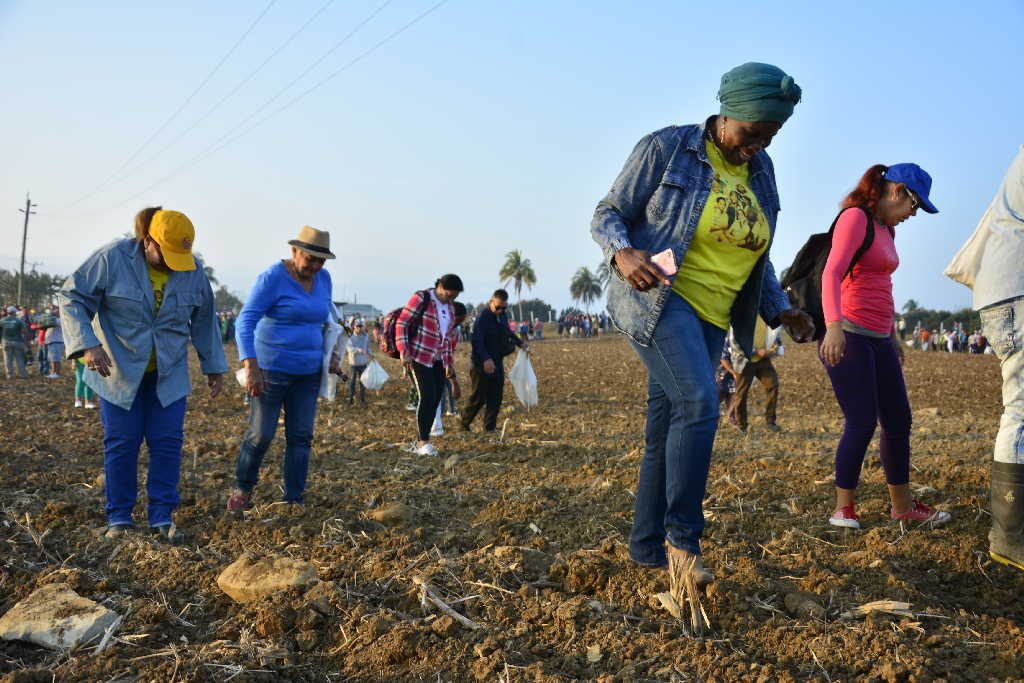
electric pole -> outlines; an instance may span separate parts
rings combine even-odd
[[[19,306],[22,304],[22,292],[24,276],[25,258],[26,253],[27,233],[30,215],[37,213],[31,209],[38,204],[31,203],[28,192],[26,194],[26,200],[25,209],[18,209],[25,214],[23,232],[23,237],[17,295],[17,302]]]

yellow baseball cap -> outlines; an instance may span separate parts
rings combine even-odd
[[[192,247],[195,235],[195,228],[187,216],[180,212],[171,210],[160,210],[153,215],[149,229],[149,235],[159,246],[165,262],[172,271],[191,271],[196,269],[195,261],[192,255]]]

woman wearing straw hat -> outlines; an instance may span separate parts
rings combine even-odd
[[[322,368],[324,324],[328,322],[332,303],[332,284],[330,274],[323,269],[326,259],[336,258],[330,250],[330,233],[305,226],[291,242],[291,258],[279,261],[259,275],[236,322],[236,340],[240,358],[246,371],[246,391],[252,398],[249,420],[241,445],[236,467],[237,484],[227,503],[228,511],[240,512],[251,507],[251,493],[258,480],[260,466],[275,434],[280,412],[284,408],[286,444],[283,466],[284,503],[301,505],[306,482]],[[330,371],[340,375],[340,358],[335,354],[330,363]]]
[[[184,539],[172,522],[172,514],[179,502],[178,490],[186,399],[190,392],[187,347],[190,339],[196,350],[202,372],[207,376],[212,398],[221,391],[227,368],[215,313],[213,292],[203,265],[191,255],[196,232],[189,218],[182,213],[154,207],[141,210],[135,218],[135,238],[119,240],[94,252],[67,280],[58,294],[67,357],[73,361],[80,358],[85,362],[84,382],[100,396],[100,412],[103,424],[107,538],[121,537],[132,528],[132,515],[137,497],[137,460],[143,438],[150,452],[147,484],[149,525],[162,540],[177,543]]]

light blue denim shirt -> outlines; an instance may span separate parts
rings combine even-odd
[[[713,169],[707,158],[704,140],[705,125],[670,126],[645,136],[636,146],[606,197],[598,204],[591,225],[592,236],[601,247],[609,264],[616,250],[631,247],[657,253],[671,247],[677,263],[682,264],[712,187]],[[769,322],[792,306],[780,286],[768,256],[769,246],[757,262],[732,306],[731,321],[737,343],[749,356],[758,313]],[[642,346],[649,344],[667,298],[673,295],[671,286],[661,285],[642,293],[631,287],[618,276],[610,281],[608,289],[608,311],[615,327]],[[772,162],[766,152],[761,151],[749,161],[749,184],[767,219],[773,241],[780,206]]]
[[[112,357],[111,375],[105,379],[90,369],[85,369],[84,380],[101,398],[126,410],[130,410],[155,344],[158,376],[157,393],[161,405],[166,406],[190,394],[187,347],[190,338],[197,352],[203,374],[221,374],[228,370],[222,345],[211,286],[200,261],[194,271],[170,272],[158,314],[142,248],[135,239],[123,239],[103,247],[89,257],[63,284],[59,297],[67,357],[72,360],[81,356],[85,350],[101,344]]]

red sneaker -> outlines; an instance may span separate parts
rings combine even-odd
[[[232,493],[227,502],[226,508],[230,512],[242,512],[251,508],[252,506],[250,498],[250,494],[245,493],[239,489],[235,489]]]
[[[849,505],[841,508],[837,508],[829,519],[829,523],[834,526],[857,529],[861,528],[860,526],[859,519],[854,510],[854,504]]]
[[[951,515],[947,512],[935,510],[915,499],[911,509],[901,514],[897,514],[891,511],[891,518],[895,520],[908,521],[914,521],[924,523],[928,523],[933,526],[948,523],[951,519]]]

